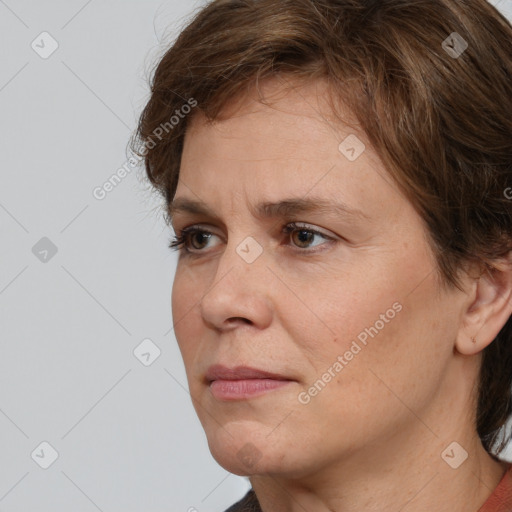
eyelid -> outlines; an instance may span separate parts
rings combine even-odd
[[[218,236],[220,236],[220,235],[212,230],[208,225],[198,224],[192,224],[194,225],[187,226],[183,228],[180,230],[176,231],[177,236],[181,236],[185,235],[190,232],[192,232],[199,231],[204,232]]]
[[[291,221],[286,224],[280,232],[287,233],[299,229],[303,229],[309,231],[319,234],[326,238],[331,239],[337,238],[334,234],[330,234],[321,229],[313,225],[299,221]]]
[[[337,238],[337,236],[332,233],[324,231],[320,228],[316,227],[315,225],[299,221],[289,221],[283,226],[279,232],[280,234],[287,233],[295,229],[303,229],[317,233],[328,238]],[[180,229],[173,229],[177,236],[180,236],[188,232],[197,230],[198,231],[202,231],[220,236],[220,235],[211,229],[209,225],[198,223],[200,224],[193,224],[189,226],[186,226]]]

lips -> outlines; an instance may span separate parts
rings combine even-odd
[[[217,380],[236,380],[259,379],[286,380],[292,380],[285,376],[246,366],[239,366],[231,368],[221,365],[211,365],[208,369],[205,376],[208,381],[209,382]]]
[[[208,368],[205,377],[211,393],[214,398],[220,401],[236,401],[253,399],[288,386],[295,381],[282,375],[258,369],[245,366],[239,366],[230,368],[222,365],[213,365]]]

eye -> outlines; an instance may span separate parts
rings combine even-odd
[[[178,235],[173,237],[170,242],[169,247],[174,250],[180,250],[184,246],[184,252],[192,253],[196,251],[202,251],[204,248],[204,242],[209,240],[215,234],[197,227],[192,226],[184,229]],[[198,242],[199,247],[194,244],[194,242]]]
[[[283,228],[283,233],[290,235],[295,245],[301,249],[305,249],[308,247],[316,247],[318,245],[309,245],[316,237],[321,237],[325,240],[332,240],[332,238],[321,232],[317,230],[313,229],[307,225],[301,225],[295,222],[289,224]]]
[[[192,226],[183,229],[180,233],[172,238],[169,244],[169,248],[183,252],[187,254],[196,254],[204,251],[205,246],[211,238],[218,235],[197,226]],[[320,237],[326,240],[333,240],[333,238],[309,226],[293,222],[283,227],[282,233],[286,235],[290,235],[293,245],[303,252],[314,252],[306,250],[311,247],[316,247],[321,244],[312,244],[316,237]]]

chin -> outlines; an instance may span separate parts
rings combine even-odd
[[[250,476],[264,474],[278,474],[282,473],[283,469],[280,462],[274,454],[269,460],[268,455],[263,453],[250,442],[243,445],[237,450],[232,448],[222,449],[216,449],[212,446],[210,450],[216,462],[226,470],[239,476]]]
[[[276,447],[264,439],[266,434],[252,424],[237,423],[227,423],[224,427],[217,425],[211,429],[205,429],[207,435],[208,445],[211,453],[214,458],[223,468],[232,473],[243,476],[265,472],[275,464],[275,460],[269,460],[269,454],[272,454],[272,459],[276,458]]]
[[[213,457],[223,468],[232,473],[241,476],[249,476],[261,474],[287,475],[291,477],[300,477],[308,473],[307,468],[308,464],[303,458],[300,448],[296,443],[290,443],[291,436],[287,436],[284,430],[279,437],[273,434],[271,443],[267,431],[261,431],[252,427],[243,428],[239,423],[235,425],[227,425],[225,429],[216,425],[215,430],[207,433],[208,446]]]

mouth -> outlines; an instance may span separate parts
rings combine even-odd
[[[243,400],[256,397],[284,387],[295,381],[285,376],[245,366],[239,366],[231,368],[221,365],[214,365],[209,367],[206,373],[206,381],[212,394],[216,399],[224,401]]]

